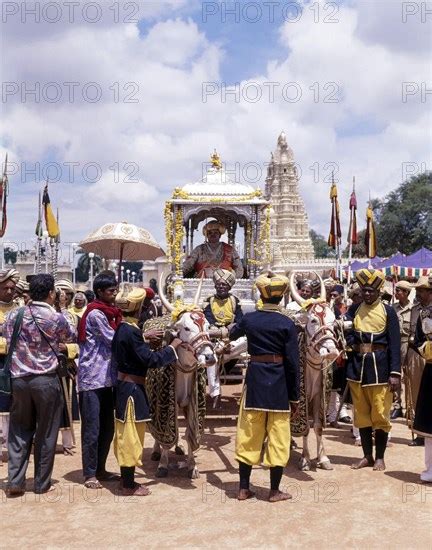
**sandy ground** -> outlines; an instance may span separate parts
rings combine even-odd
[[[149,497],[119,497],[116,493],[117,483],[105,483],[103,490],[93,491],[83,488],[80,467],[80,448],[73,457],[57,454],[54,470],[56,491],[43,496],[31,492],[32,478],[28,479],[28,491],[23,497],[7,499],[1,491],[1,547],[26,546],[33,548],[111,548],[222,547],[230,545],[243,548],[315,547],[320,548],[432,548],[432,484],[420,484],[418,474],[423,468],[423,448],[408,448],[410,434],[403,420],[396,421],[392,433],[392,444],[386,453],[387,472],[375,472],[370,469],[352,471],[349,465],[362,454],[354,445],[349,426],[326,430],[326,449],[334,467],[333,471],[300,472],[297,468],[301,439],[297,439],[299,450],[293,451],[282,481],[283,487],[294,495],[293,501],[271,504],[266,501],[270,474],[262,468],[254,468],[251,479],[258,496],[251,501],[239,502],[235,499],[238,483],[236,464],[234,460],[235,418],[227,414],[235,409],[240,386],[225,386],[223,403],[226,416],[209,417],[197,459],[201,476],[196,480],[190,481],[184,468],[171,468],[167,479],[155,479],[156,463],[150,461],[152,437],[146,436],[143,468],[138,470],[138,480],[151,487],[152,493]],[[112,452],[107,466],[113,471],[119,471]],[[0,467],[1,480],[6,478],[7,466]],[[172,462],[177,463],[184,459],[172,454]],[[27,474],[32,475],[32,463]]]

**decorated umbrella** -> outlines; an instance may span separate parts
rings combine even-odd
[[[165,254],[149,231],[126,222],[119,222],[117,223],[108,223],[93,232],[80,243],[80,247],[86,252],[92,252],[106,259],[119,260],[118,272],[120,281],[121,265],[123,260],[134,261],[153,260]]]

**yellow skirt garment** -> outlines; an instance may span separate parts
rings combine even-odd
[[[132,398],[129,397],[125,415],[125,422],[115,419],[114,453],[120,467],[133,467],[142,465],[142,455],[144,444],[144,438],[146,429],[145,422],[135,422],[135,416],[134,403]]]
[[[288,462],[290,454],[290,442],[291,438],[290,429],[290,412],[276,412],[252,410],[246,410],[243,408],[244,402],[244,395],[241,403],[237,427],[236,446],[235,459],[249,465],[258,465],[261,463],[268,467],[280,466],[285,467]],[[266,435],[267,439],[264,449],[263,446]]]
[[[360,383],[349,381],[349,385],[354,407],[354,423],[357,428],[371,427],[374,429],[380,429],[387,432],[391,431],[390,414],[393,399],[393,395],[387,385],[361,386]]]

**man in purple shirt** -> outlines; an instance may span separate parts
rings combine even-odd
[[[35,464],[34,485],[34,493],[44,493],[51,490],[51,478],[54,462],[55,449],[62,416],[63,404],[62,392],[57,372],[58,362],[57,356],[63,349],[65,343],[70,343],[76,338],[76,332],[63,315],[54,309],[56,294],[53,277],[48,273],[33,276],[30,283],[30,294],[31,300],[25,308],[20,331],[13,354],[10,368],[12,380],[12,401],[11,405],[8,450],[9,454],[7,495],[11,496],[23,494],[25,490],[25,478],[32,446],[34,442],[34,460]],[[3,328],[3,332],[9,347],[18,310],[13,310],[6,319]],[[61,307],[65,307],[65,294],[61,298]]]
[[[87,488],[96,489],[101,488],[100,480],[111,481],[120,477],[106,471],[106,462],[114,432],[114,404],[113,387],[116,383],[117,375],[111,364],[111,343],[116,329],[121,321],[121,312],[114,304],[118,289],[115,275],[106,272],[98,275],[94,281],[93,290],[97,298],[89,304],[80,322],[78,339],[80,347],[80,356],[77,380],[81,418],[82,455],[84,483]]]

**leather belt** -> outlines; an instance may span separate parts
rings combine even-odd
[[[119,381],[129,382],[137,384],[144,385],[146,380],[145,376],[140,376],[119,372],[118,371],[117,376],[117,377]]]
[[[267,354],[265,355],[255,355],[250,357],[250,361],[252,362],[265,363],[282,363],[284,358],[280,355],[274,354]]]
[[[387,346],[383,344],[376,344],[368,343],[370,344],[365,343],[367,344],[354,344],[352,349],[356,352],[365,354],[366,353],[372,353],[376,351],[382,351],[387,349]]]

